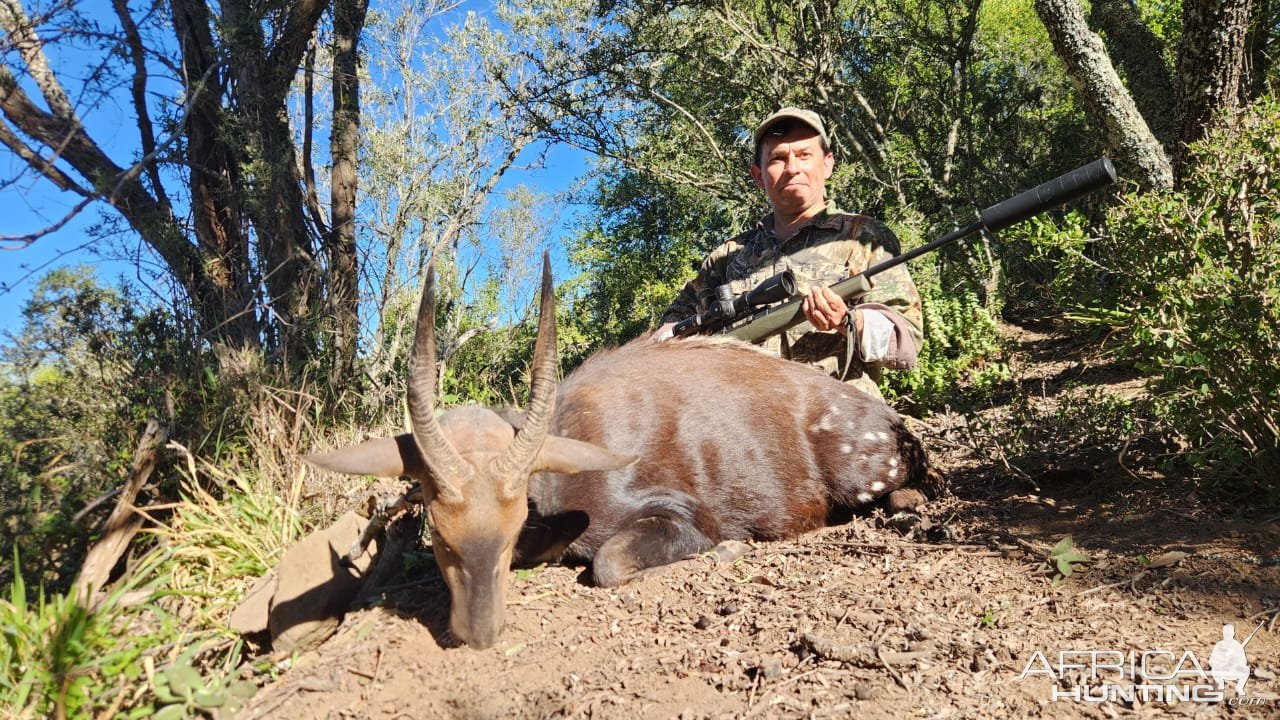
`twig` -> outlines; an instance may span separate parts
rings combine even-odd
[[[422,491],[420,486],[414,485],[398,498],[380,497],[372,500],[373,505],[370,520],[359,538],[355,540],[343,559],[344,563],[351,567],[362,556],[373,538],[383,531],[391,520],[411,505],[422,503]]]
[[[921,543],[905,541],[901,542],[845,542],[829,543],[837,547],[843,547],[863,549],[892,549],[899,548],[942,551],[949,550],[954,550],[982,556],[1002,556],[1007,552],[1015,548],[1009,547],[1003,548],[984,545],[960,544],[939,544]]]
[[[1117,458],[1117,463],[1129,476],[1135,480],[1141,481],[1142,479],[1128,467],[1125,465],[1124,458],[1128,450],[1133,438],[1130,436],[1126,438],[1123,446],[1119,452]]]
[[[1247,618],[1247,622],[1251,623],[1256,618],[1262,617],[1270,614],[1271,618],[1268,622],[1268,632],[1272,633],[1277,620],[1280,620],[1280,608],[1268,608],[1256,613],[1255,613]]]
[[[1127,580],[1100,585],[1071,595],[1069,599],[1074,599],[1106,590],[1118,588],[1128,585],[1136,595],[1136,588],[1133,587],[1139,579],[1148,574],[1149,570],[1142,570],[1131,578]],[[1054,596],[1049,596],[1033,602],[1019,607],[1018,609],[1020,613],[1035,607],[1050,603],[1056,600],[1061,599]]]
[[[122,488],[114,488],[96,498],[76,513],[71,520],[72,524],[77,524],[89,513],[99,506],[120,494]]]
[[[893,667],[885,652],[881,646],[877,646],[876,651],[877,657],[883,666],[906,691],[909,697],[913,694],[911,688],[901,674],[896,671]],[[927,655],[927,653],[890,653],[895,656],[916,655]]]

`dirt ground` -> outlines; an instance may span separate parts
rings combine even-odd
[[[1280,517],[1269,517],[1243,497],[1229,507],[1200,498],[1192,483],[1147,469],[1137,449],[1081,446],[1070,441],[1070,399],[1088,391],[1117,396],[1141,391],[1142,381],[1049,334],[1012,327],[1011,382],[1006,396],[977,409],[934,415],[915,426],[951,485],[951,494],[932,502],[921,525],[892,523],[877,510],[791,541],[762,543],[732,565],[700,559],[617,589],[599,589],[586,582],[582,567],[543,567],[512,572],[507,626],[497,647],[482,651],[452,646],[447,633],[448,594],[426,548],[406,554],[396,576],[375,590],[375,605],[349,613],[335,635],[317,649],[282,662],[279,680],[259,691],[243,718],[863,718],[1280,717]],[[1252,670],[1241,697],[1228,685],[1221,702],[1198,702],[1164,687],[1210,696],[1217,686],[1193,671],[1211,672],[1210,654],[1226,623],[1233,623]],[[1043,421],[1022,452],[1008,453],[983,429],[1026,417]],[[1043,562],[1067,535],[1089,560],[1057,583]],[[1103,667],[1093,679],[1089,659],[1115,666],[1119,652],[1127,658],[1122,670]],[[1172,668],[1189,671],[1182,681],[1162,681]],[[1088,702],[1111,685],[1118,698]]]

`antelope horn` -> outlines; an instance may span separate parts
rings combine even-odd
[[[494,472],[508,498],[520,492],[523,484],[527,482],[531,466],[548,433],[553,413],[558,369],[556,338],[554,296],[548,252],[544,251],[538,328],[531,371],[531,394],[529,407],[523,426],[517,434],[507,452],[494,462]]]
[[[435,417],[434,394],[437,382],[436,348],[434,327],[435,321],[435,277],[434,257],[429,264],[418,315],[414,345],[409,361],[408,393],[408,407],[414,440],[435,481],[436,494],[444,503],[462,502],[461,482],[466,476],[469,468],[444,435]]]

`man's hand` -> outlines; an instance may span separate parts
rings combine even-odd
[[[843,299],[827,287],[822,285],[813,287],[802,303],[802,310],[807,320],[816,330],[825,332],[842,327],[849,309]],[[861,330],[861,317],[855,310],[854,316],[856,329]]]

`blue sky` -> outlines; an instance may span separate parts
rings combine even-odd
[[[99,202],[84,210],[57,232],[43,237],[23,249],[0,249],[0,332],[18,329],[21,319],[21,308],[40,278],[49,271],[70,264],[88,264],[98,268],[100,279],[107,281],[122,273],[133,273],[133,266],[101,260],[90,249],[86,228],[99,220]],[[43,181],[32,179],[0,192],[0,236],[15,236],[36,232],[62,220],[75,204],[78,197],[59,192]],[[7,163],[5,177],[14,177],[17,160]],[[13,246],[7,242],[2,247]]]
[[[16,243],[0,241],[0,334],[20,328],[22,307],[41,277],[51,270],[68,265],[88,265],[94,268],[101,282],[113,284],[123,277],[127,282],[140,274],[135,264],[114,259],[120,253],[105,247],[98,253],[87,230],[105,218],[119,218],[115,211],[100,201],[87,207],[58,231],[42,237],[23,249],[11,249]],[[12,237],[39,231],[62,220],[81,197],[61,192],[31,171],[8,151],[0,148],[0,180],[19,180],[0,189],[0,237]],[[137,142],[137,132],[126,88],[122,88],[120,96],[104,99],[82,117],[90,134],[119,164],[126,165]],[[525,184],[547,196],[565,190],[583,174],[589,161],[585,154],[569,147],[556,147],[547,155],[547,166],[538,170],[509,172],[499,187],[499,192],[517,184]],[[553,248],[557,279],[563,279],[567,272],[562,239],[571,229],[575,214],[573,207],[558,208],[558,224],[546,244]],[[51,45],[48,49],[55,72],[79,73],[87,61],[74,50]],[[100,19],[104,26],[115,25],[104,2]],[[137,237],[120,237],[116,241],[136,250]],[[484,6],[488,3],[467,2],[463,6]],[[29,88],[34,99],[40,94]]]
[[[139,268],[133,263],[110,259],[95,251],[87,229],[100,222],[103,215],[114,216],[114,210],[99,201],[87,207],[58,231],[42,237],[24,249],[0,250],[0,333],[17,331],[21,326],[21,309],[41,277],[56,268],[71,265],[87,265],[94,268],[101,283],[112,284],[122,277],[127,280],[136,276]],[[12,236],[35,232],[62,220],[80,197],[59,192],[47,183],[33,180],[0,192],[0,236]],[[499,191],[521,183],[548,195],[568,189],[585,171],[589,156],[573,148],[558,145],[549,153],[546,167],[529,171],[512,171],[500,184]],[[565,279],[567,263],[562,247],[576,217],[575,207],[559,207],[559,223],[554,235],[547,239],[553,250],[557,280]],[[8,177],[12,177],[16,168],[8,167]]]

